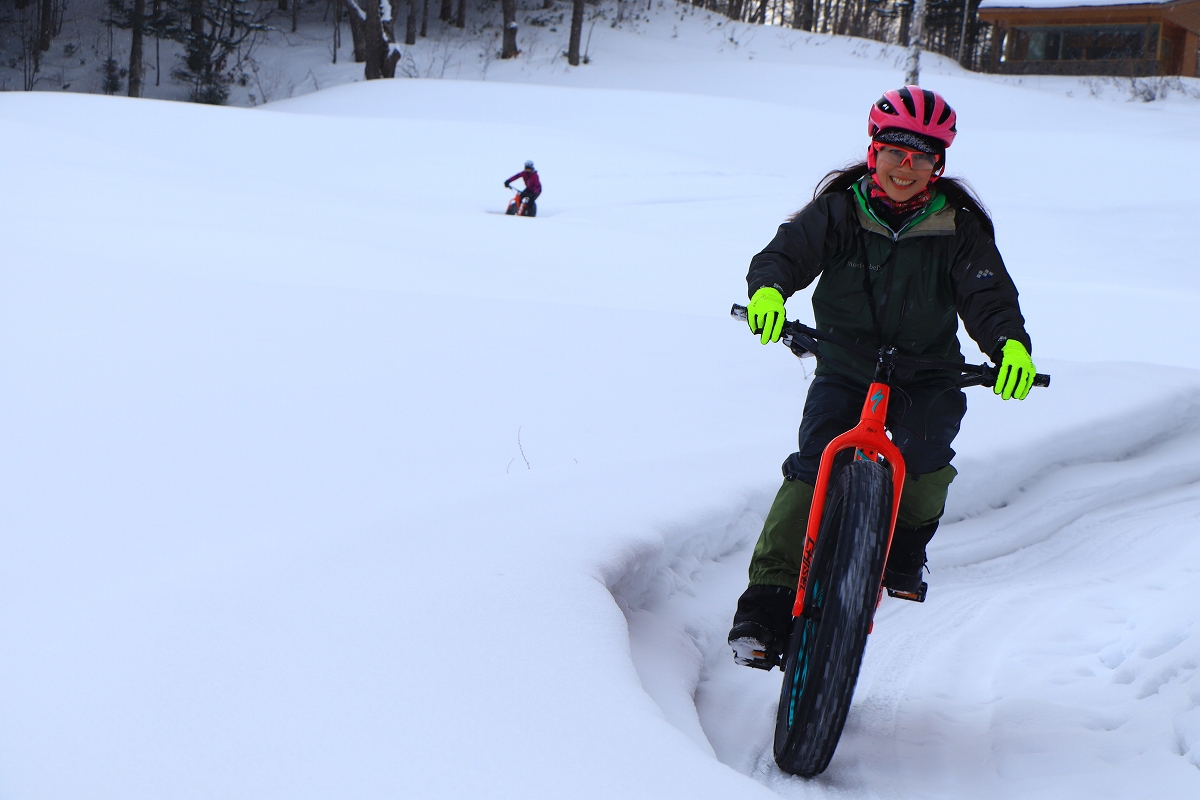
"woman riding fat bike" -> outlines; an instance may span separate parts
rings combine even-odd
[[[876,365],[863,352],[890,349],[901,357],[964,363],[957,339],[958,318],[979,347],[1000,369],[993,391],[1005,400],[1026,398],[1036,372],[1014,284],[995,245],[992,220],[974,194],[961,182],[945,177],[946,151],[956,137],[956,114],[940,95],[914,85],[885,93],[870,109],[866,161],[828,174],[819,184],[811,202],[780,227],[774,239],[752,259],[747,277],[750,300],[746,321],[764,345],[779,340],[785,320],[785,299],[819,279],[812,300],[817,330],[854,347],[822,342],[820,361],[808,392],[799,432],[799,449],[783,462],[784,481],[770,510],[752,556],[747,590],[740,597],[729,638],[737,663],[764,669],[782,664],[789,637],[809,513],[822,452],[832,439],[855,426]],[[966,397],[946,370],[901,367],[893,373],[886,425],[907,466],[898,514],[884,573],[884,585],[893,596],[923,601],[926,547],[936,530],[954,476],[952,444],[966,410]]]
[[[519,178],[523,181],[524,187],[511,202],[507,211],[507,215],[536,216],[536,200],[542,191],[540,179],[532,161],[526,160],[523,171],[512,176],[504,181],[505,188],[512,189],[511,183]]]

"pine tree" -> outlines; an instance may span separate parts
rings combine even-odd
[[[107,95],[114,95],[120,92],[123,84],[122,77],[122,71],[118,62],[111,56],[103,62],[102,69],[104,77],[102,84],[102,90]]]

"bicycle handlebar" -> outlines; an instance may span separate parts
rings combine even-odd
[[[873,351],[860,344],[807,326],[797,321],[785,321],[783,328],[784,343],[798,358],[806,355],[821,356],[819,342],[824,341],[851,351],[862,357],[879,359],[884,356],[883,351]],[[994,386],[1000,367],[987,364],[978,365],[919,358],[891,353],[887,355],[895,365],[919,369],[932,369],[956,372],[970,377],[958,384],[961,386],[980,385],[989,387]],[[742,321],[748,321],[748,313],[746,307],[734,303],[731,310],[731,316]],[[1051,378],[1050,374],[1036,373],[1032,385],[1038,387],[1049,387]]]

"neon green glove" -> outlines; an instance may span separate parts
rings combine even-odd
[[[747,320],[752,333],[761,334],[761,342],[764,346],[770,342],[776,342],[780,339],[785,318],[784,299],[779,291],[772,287],[761,287],[755,292],[747,308]]]
[[[994,393],[1000,395],[1005,400],[1013,398],[1024,401],[1031,388],[1036,369],[1027,350],[1021,342],[1009,338],[1003,346],[998,376],[994,388]]]

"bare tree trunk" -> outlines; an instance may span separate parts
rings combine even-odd
[[[450,21],[453,15],[453,0],[441,0],[439,19],[444,22]]]
[[[279,11],[288,11],[288,0],[278,0],[277,7]]]
[[[956,61],[962,66],[964,51],[968,21],[970,17],[970,0],[964,0],[963,7],[963,16],[960,31]]]
[[[366,62],[365,11],[353,0],[343,0],[347,8],[347,19],[351,31],[354,59],[357,64]]]
[[[813,0],[795,0],[793,11],[792,28],[809,31],[813,30],[814,4]]]
[[[333,40],[333,45],[332,64],[338,64],[338,52],[340,48],[341,40],[340,20],[341,8],[341,4],[338,0],[334,0]]]
[[[55,17],[54,0],[41,0],[39,15],[38,50],[44,52],[50,49],[51,41],[55,33],[54,21]]]
[[[454,22],[455,27],[462,29],[465,28],[466,8],[466,0],[458,0],[457,13]]]
[[[743,0],[728,0],[726,14],[730,20],[738,20],[741,16],[743,4]]]
[[[858,15],[858,8],[857,4],[851,5],[848,1],[841,21],[839,33],[842,35],[853,35],[853,28],[856,22]]]
[[[203,33],[203,25],[204,21],[203,12],[203,0],[189,0],[188,4],[190,19],[190,31],[197,34]]]
[[[584,0],[573,0],[573,4],[568,49],[568,63],[572,66],[578,66],[580,62],[580,54],[581,36],[584,13]]]
[[[139,97],[141,93],[143,69],[143,22],[145,14],[145,0],[134,0],[132,16],[132,35],[129,68],[128,97]]]
[[[429,17],[429,10],[430,0],[423,0],[423,5],[422,18],[420,30],[420,36],[423,38],[427,37],[427,33]]]
[[[387,0],[367,0],[363,8],[366,18],[363,25],[365,57],[365,79],[394,78],[396,65],[401,55],[395,45],[393,9]]]
[[[394,78],[396,66],[400,59],[400,51],[396,44],[396,40],[394,28],[397,8],[400,0],[377,0],[381,23],[380,28],[382,36],[384,57],[381,66],[381,78]]]
[[[842,28],[843,34],[852,36],[860,34],[859,26],[862,16],[862,4],[861,0],[855,0],[843,23]]]
[[[155,86],[159,86],[161,77],[160,44],[160,39],[156,32],[155,39],[155,69],[156,73]],[[161,17],[161,4],[162,0],[153,0],[152,9],[152,20],[157,31],[157,24]]]
[[[298,30],[298,16],[300,4],[300,0],[292,0],[291,28],[291,32],[294,33]]]
[[[503,38],[501,58],[506,59],[515,57],[518,53],[516,42],[518,27],[515,19],[516,9],[516,0],[501,0],[503,21]]]
[[[926,6],[925,0],[914,0],[913,16],[909,31],[909,45],[906,66],[906,74],[905,81],[906,85],[919,85],[920,57],[920,51],[924,44],[924,26]]]
[[[406,17],[405,38],[405,44],[409,46],[416,44],[418,25],[418,0],[407,0],[408,12]]]
[[[203,34],[204,19],[203,10],[203,0],[188,0],[188,11],[190,19],[190,29],[192,33],[198,36]],[[197,51],[188,55],[186,63],[191,72],[196,75],[202,74],[206,71],[207,65],[203,55]]]

